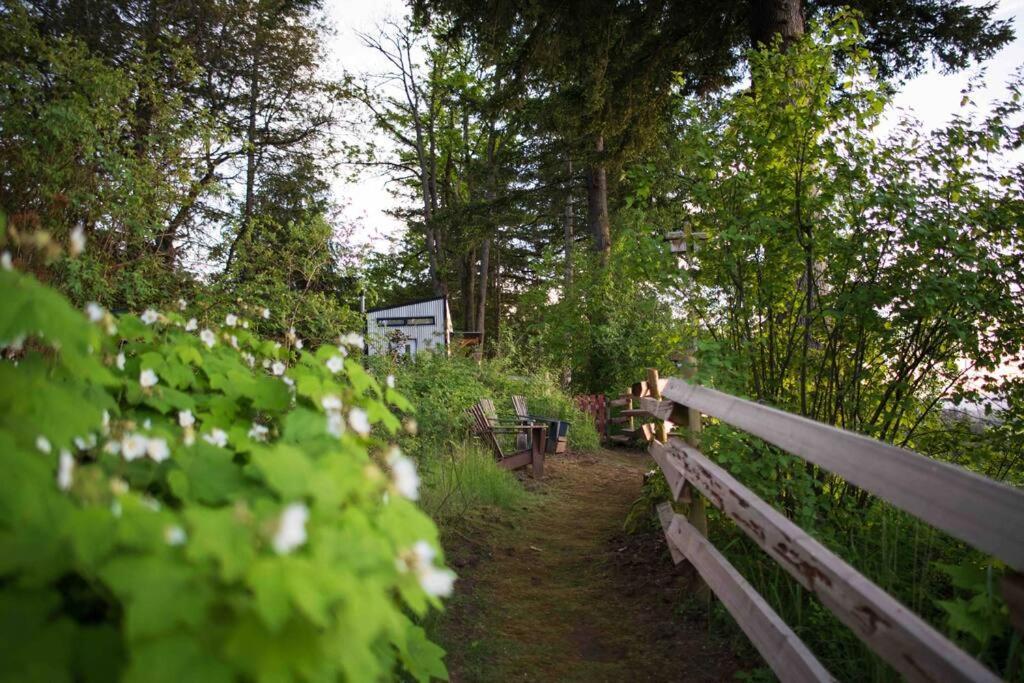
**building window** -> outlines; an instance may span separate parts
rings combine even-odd
[[[417,326],[431,326],[435,324],[435,318],[432,316],[420,316],[418,317],[386,318],[380,318],[376,321],[379,327],[394,327]]]

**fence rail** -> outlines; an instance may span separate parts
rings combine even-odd
[[[998,681],[997,677],[899,602],[766,503],[700,451],[698,440],[702,413],[737,427],[831,472],[1020,570],[1024,565],[1024,492],[913,452],[678,379],[662,380],[651,370],[646,381],[634,385],[632,392],[640,411],[657,422],[642,431],[650,437],[650,453],[664,473],[676,501],[691,501],[689,519],[677,514],[667,505],[658,511],[674,561],[689,561],[727,608],[774,671],[784,681],[832,680],[827,672],[792,631],[712,545],[701,522],[704,499],[717,508],[806,589],[812,593],[878,655],[911,681]],[[671,432],[676,424],[686,428],[686,441]],[[1011,600],[1011,611],[1019,618],[1020,603]]]

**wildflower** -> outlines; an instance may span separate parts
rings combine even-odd
[[[119,370],[123,371],[125,366],[125,362],[126,360],[124,352],[117,354],[115,361],[116,366]]]
[[[164,539],[167,544],[171,546],[179,546],[184,544],[187,539],[187,535],[185,531],[181,526],[176,525],[172,525],[165,528]]]
[[[432,546],[427,541],[422,540],[415,543],[412,549],[403,554],[396,562],[397,567],[403,572],[411,570],[415,573],[423,590],[429,595],[436,597],[446,597],[451,594],[456,576],[451,570],[439,568],[434,565],[436,554]]]
[[[109,485],[111,493],[116,496],[120,496],[129,492],[129,484],[123,479],[119,477],[115,477],[110,480]]]
[[[219,428],[214,428],[211,432],[203,436],[204,441],[211,444],[222,448],[226,447],[228,440],[227,432]]]
[[[232,313],[226,314],[225,324],[230,327],[236,326],[238,322],[238,319],[236,315]]]
[[[332,373],[336,374],[340,372],[343,368],[343,359],[339,356],[333,356],[326,361],[326,366]]]
[[[232,347],[233,348],[237,350],[239,349],[238,341],[236,335],[230,335],[229,338],[229,342]]]
[[[335,395],[326,395],[321,400],[321,404],[326,411],[340,411],[342,404],[340,398]]]
[[[353,408],[349,414],[349,424],[356,432],[365,437],[370,433],[371,427],[367,413],[363,410],[359,408]]]
[[[110,428],[110,416],[108,411],[104,410],[102,414],[101,427],[102,433],[105,435],[109,434]]]
[[[265,307],[261,310],[261,315],[263,319],[269,319],[271,314],[270,309]]]
[[[57,479],[58,486],[61,490],[66,491],[71,488],[75,462],[73,457],[69,451],[65,450],[60,451]]]
[[[309,515],[308,507],[301,503],[292,503],[285,507],[278,522],[278,527],[273,539],[273,547],[278,554],[287,554],[304,544],[307,540],[306,525]]]
[[[327,424],[326,428],[329,434],[339,439],[345,430],[344,421],[340,412],[329,412],[327,416]]]
[[[103,448],[103,452],[115,455],[121,454],[122,446],[121,442],[112,440],[106,442]]]
[[[262,362],[262,367],[265,369],[269,369],[271,363],[270,359],[266,358],[264,358]]]
[[[149,388],[154,386],[158,383],[159,379],[155,372],[151,369],[147,368],[141,371],[139,379],[140,385],[144,388]]]
[[[386,378],[386,384],[388,388],[394,388],[396,383],[394,375],[389,374]]]
[[[159,318],[159,314],[152,309],[146,309],[140,317],[143,323],[150,325],[156,322]]]
[[[303,340],[300,338],[296,338],[295,343],[295,348],[301,350],[303,347]]]
[[[45,454],[51,453],[52,448],[50,443],[48,439],[43,435],[39,435],[36,439],[35,444],[37,449],[41,452]]]
[[[121,453],[125,460],[130,462],[146,454],[149,445],[147,437],[141,434],[135,433],[130,433],[123,436],[121,443]]]
[[[283,375],[286,369],[285,364],[279,361],[277,361],[272,364],[271,370],[273,375],[278,376]]]
[[[339,345],[337,348],[342,357],[347,357],[349,352],[348,351],[347,347]]]
[[[249,438],[255,441],[266,441],[269,433],[269,428],[263,425],[257,423],[253,423],[251,428],[248,433]]]
[[[147,455],[154,461],[158,463],[162,462],[170,457],[170,450],[165,439],[161,438],[150,438],[147,443]]]
[[[187,301],[183,298],[179,298],[178,303],[177,301],[179,310],[184,311],[186,310],[188,305]]]
[[[83,227],[80,223],[72,229],[69,236],[69,251],[72,257],[76,257],[84,251],[86,244],[86,239]]]
[[[96,446],[97,439],[95,434],[89,434],[88,437],[75,437],[73,441],[78,450],[87,450]]]
[[[0,266],[3,270],[7,271],[11,271],[13,268],[13,264],[11,255],[9,251],[4,250],[0,256]]]
[[[201,331],[199,336],[201,340],[208,348],[212,348],[216,342],[216,338],[213,332],[209,329],[205,329]]]
[[[456,575],[450,570],[437,568],[432,565],[419,574],[419,580],[422,588],[429,595],[436,597],[447,597],[452,594]]]
[[[105,315],[105,311],[102,306],[95,302],[88,302],[85,309],[90,322],[96,323],[101,321]]]
[[[241,354],[243,359],[250,368],[253,368],[255,364],[255,356],[248,352],[244,352]]]
[[[362,336],[355,332],[351,332],[341,337],[340,341],[342,345],[345,345],[358,348],[364,346],[364,340]]]
[[[418,491],[420,481],[415,464],[411,459],[403,455],[397,447],[392,449],[388,457],[388,461],[391,467],[393,485],[400,494],[411,500],[417,500],[419,496]]]
[[[196,318],[190,318],[186,323],[184,329],[188,332],[194,332],[197,328],[197,322]]]
[[[282,380],[286,385],[290,387],[294,387],[294,381],[289,377],[285,376],[281,378],[283,379]]]

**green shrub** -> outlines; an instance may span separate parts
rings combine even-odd
[[[591,418],[577,409],[568,395],[561,391],[555,378],[543,371],[525,371],[510,366],[500,359],[486,360],[480,363],[464,357],[422,353],[410,359],[393,360],[381,357],[370,358],[371,371],[379,378],[389,375],[395,377],[395,383],[417,408],[418,439],[411,443],[403,443],[403,447],[419,458],[437,456],[461,445],[469,434],[470,422],[465,410],[482,398],[493,398],[499,412],[512,413],[511,395],[522,395],[526,397],[531,413],[568,420],[571,424],[568,435],[570,447],[576,449],[597,449],[599,442]]]
[[[424,483],[423,508],[442,525],[462,517],[471,509],[485,506],[510,510],[526,501],[529,495],[522,487],[514,474],[497,466],[492,453],[481,445],[470,442],[452,450],[448,455],[427,464],[423,472]]]
[[[446,677],[441,651],[415,622],[451,590],[452,574],[439,564],[435,524],[414,505],[418,482],[411,462],[394,449],[379,457],[401,425],[390,408],[411,409],[401,394],[382,386],[338,346],[308,353],[259,338],[247,320],[232,317],[221,326],[176,311],[115,318],[95,304],[86,308],[92,324],[57,292],[11,268],[5,253],[0,303],[0,463],[0,679],[24,681],[205,681],[378,680],[401,668],[414,678]]]

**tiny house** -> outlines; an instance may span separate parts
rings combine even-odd
[[[368,355],[403,355],[412,356],[423,351],[449,352],[453,330],[447,297],[442,296],[408,302],[400,305],[371,308],[366,311],[366,344]]]

